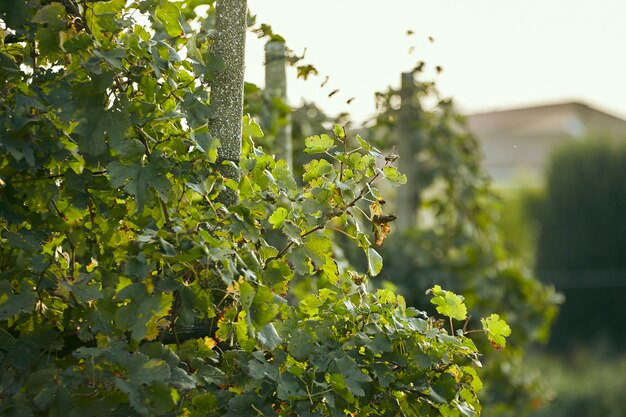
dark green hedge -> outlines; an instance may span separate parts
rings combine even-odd
[[[621,335],[626,321],[626,308],[623,303],[626,298],[626,142],[590,139],[569,144],[555,152],[548,167],[545,198],[537,214],[541,229],[538,241],[536,264],[539,277],[546,281],[554,283],[559,291],[565,295],[566,301],[552,334],[551,346],[563,348],[579,343],[583,344],[595,339],[601,339],[620,344],[625,338]]]

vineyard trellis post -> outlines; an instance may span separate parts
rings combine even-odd
[[[418,173],[416,157],[416,152],[420,139],[420,133],[417,125],[421,113],[417,95],[417,89],[414,79],[414,72],[404,72],[401,76],[401,83],[400,96],[401,102],[398,115],[397,132],[397,147],[400,157],[398,161],[399,170],[407,175],[407,185],[399,190],[397,198],[397,211],[398,215],[397,224],[398,230],[402,232],[415,226],[416,222],[416,212],[419,205]]]
[[[215,112],[215,117],[211,119],[210,128],[212,136],[220,139],[221,145],[218,151],[218,165],[221,172],[224,177],[238,182],[240,177],[238,165],[241,158],[244,72],[245,66],[245,42],[247,26],[247,0],[218,0],[216,7],[216,37],[214,47],[215,52],[224,62],[224,70],[217,73],[214,80],[211,84],[211,105]],[[236,204],[238,200],[236,192],[229,188],[225,188],[220,197],[221,202],[228,206]]]
[[[286,50],[285,43],[279,40],[271,40],[265,44],[265,91],[267,95],[267,99],[271,101],[279,100],[285,103],[286,99],[287,86],[286,79]],[[286,161],[290,171],[293,167],[293,152],[291,128],[291,116],[288,112],[284,117],[284,121],[278,128],[275,139],[277,159],[282,159]]]

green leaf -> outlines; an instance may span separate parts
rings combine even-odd
[[[406,175],[402,174],[401,175],[397,169],[397,168],[389,166],[383,168],[383,172],[385,176],[392,184],[397,186],[398,185],[406,184],[407,180],[407,179]]]
[[[340,139],[341,139],[345,137],[345,131],[343,127],[338,124],[335,124],[333,128],[333,132],[336,137]]]
[[[274,229],[280,228],[287,219],[288,217],[288,212],[285,208],[281,207],[280,206],[277,210],[272,213],[268,220],[271,225],[272,225]]]
[[[297,184],[292,174],[289,170],[285,161],[279,160],[276,164],[273,170],[272,169],[272,174],[276,180],[279,185],[289,191],[297,190]]]
[[[293,276],[293,272],[285,260],[281,258],[282,259],[274,259],[266,265],[262,278],[262,282],[272,288],[276,293],[281,294],[287,292],[287,285]]]
[[[249,324],[248,326],[249,318],[246,311],[240,311],[238,315],[238,319],[234,324],[234,331],[236,339],[242,349],[247,352],[252,352],[256,346],[256,343],[254,339],[250,337],[251,331]]]
[[[67,290],[73,294],[77,301],[84,303],[95,300],[103,298],[103,296],[99,283],[90,283],[90,278],[85,276],[78,280],[72,283],[68,281],[61,281],[60,286]]]
[[[180,24],[179,19],[181,14],[179,9],[175,3],[171,2],[166,2],[160,4],[157,8],[155,14],[156,19],[162,23],[169,36],[174,37],[178,37],[184,35],[184,32]]]
[[[282,340],[277,331],[273,323],[268,323],[260,329],[257,333],[257,338],[259,342],[265,349],[272,350],[276,349],[282,342]]]
[[[241,305],[244,310],[249,310],[255,296],[255,292],[254,288],[250,283],[246,282],[242,282],[239,286],[240,302]]]
[[[447,373],[443,373],[440,377],[436,379],[429,390],[429,394],[432,399],[439,403],[447,403],[453,400],[456,394],[456,381],[453,375]]]
[[[334,140],[329,136],[325,134],[308,137],[305,140],[305,152],[310,154],[315,153],[323,153],[327,152],[330,148],[334,146]]]
[[[112,186],[118,188],[122,185],[124,190],[135,198],[136,202],[136,212],[141,212],[144,206],[152,200],[151,195],[152,190],[156,191],[162,198],[166,198],[171,188],[171,184],[166,177],[167,169],[166,162],[155,152],[146,166],[140,163],[128,166],[117,160],[110,162],[107,168]]]
[[[315,233],[310,235],[305,238],[303,244],[296,247],[288,256],[288,260],[294,264],[296,271],[301,274],[306,274],[310,272],[310,268],[312,267],[316,270],[323,268],[327,261],[327,256],[332,253],[332,245],[328,238],[323,235]],[[306,260],[311,260],[312,265],[310,265]]]
[[[426,293],[431,293],[435,296],[431,299],[431,303],[437,306],[436,310],[443,315],[458,320],[465,320],[467,317],[467,309],[463,301],[464,301],[463,297],[449,291],[444,290],[443,291],[439,285],[436,285]]]
[[[279,311],[279,307],[276,303],[274,295],[270,289],[266,287],[260,286],[257,290],[250,307],[250,317],[255,328],[255,329],[259,329],[274,320]]]
[[[35,291],[23,289],[21,293],[15,294],[12,291],[9,282],[2,280],[4,281],[0,281],[0,320],[5,320],[18,315],[31,312],[34,307],[36,299],[36,295]]]
[[[339,372],[343,376],[346,386],[354,396],[364,396],[365,392],[363,388],[365,384],[372,381],[371,377],[363,372],[358,366],[354,359],[347,356],[345,356],[339,359],[335,359],[332,368],[335,372]]]
[[[244,115],[242,123],[242,136],[246,138],[250,137],[255,139],[262,138],[264,135],[262,130],[258,123],[252,118],[248,115]]]
[[[37,10],[37,11],[31,20],[35,23],[46,25],[51,29],[58,31],[64,27],[66,23],[65,20],[65,10],[62,4],[58,2],[54,2],[44,6]]]
[[[504,320],[500,319],[499,314],[492,314],[486,319],[481,319],[481,321],[483,328],[487,334],[488,339],[493,347],[498,350],[500,350],[504,348],[506,344],[506,337],[511,335],[511,330],[508,324]]]
[[[377,251],[372,248],[368,248],[367,254],[368,268],[368,273],[373,277],[378,275],[382,269],[383,265],[383,261],[381,255]]]
[[[366,141],[358,134],[356,134],[356,138],[360,146],[367,151],[371,151],[373,149],[371,145]]]
[[[128,396],[128,400],[133,409],[141,416],[147,416],[150,414],[148,409],[143,403],[140,387],[123,380],[119,378],[115,378],[114,381],[117,388]]]
[[[206,125],[194,131],[195,130],[190,130],[190,138],[194,143],[200,151],[204,152],[207,156],[210,163],[216,163],[218,156],[218,149],[221,145],[219,139],[213,137],[208,130]]]
[[[138,360],[131,361],[132,367],[129,371],[129,376],[128,374],[129,382],[136,384],[150,384],[156,381],[165,381],[169,380],[171,372],[170,368],[165,361],[158,359],[151,359],[143,363]]]
[[[277,390],[277,397],[282,400],[289,401],[300,399],[305,399],[307,396],[307,391],[301,385],[300,381],[293,375],[289,373],[284,373],[280,375]]]
[[[334,173],[334,168],[327,160],[322,159],[320,160],[314,160],[304,165],[303,182],[309,182],[315,179]]]
[[[15,63],[11,57],[7,55],[2,52],[0,52],[0,70],[2,70],[1,75],[3,73],[2,72],[6,72],[14,74],[20,74],[21,72],[19,68]]]
[[[228,381],[224,372],[218,368],[210,365],[203,365],[197,372],[197,376],[206,383],[210,384],[221,385],[226,384]]]
[[[295,330],[289,334],[289,339],[288,348],[290,355],[298,361],[303,362],[307,361],[312,353],[314,352],[316,346],[313,340],[311,335],[303,331],[299,330]]]

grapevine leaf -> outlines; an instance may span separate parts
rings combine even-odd
[[[325,134],[319,135],[311,136],[305,139],[305,152],[310,154],[317,153],[323,153],[327,152],[330,148],[334,146],[334,140],[329,136]]]
[[[227,379],[225,373],[221,370],[211,365],[203,365],[197,372],[197,376],[206,383],[210,384],[221,385],[227,383]]]
[[[488,318],[484,319],[484,317],[481,321],[483,328],[487,334],[488,339],[493,347],[497,350],[500,350],[504,348],[506,344],[506,337],[511,334],[511,330],[509,326],[505,321],[500,318],[498,314],[491,314]]]
[[[452,292],[441,289],[440,285],[436,285],[431,289],[426,292],[428,293],[432,293],[433,297],[430,302],[438,307],[435,308],[440,314],[458,320],[465,320],[467,317],[467,309],[463,301],[464,301],[463,297]]]
[[[13,294],[10,285],[8,281],[0,281],[0,320],[4,320],[20,314],[32,311],[36,300],[36,293],[33,291],[24,289],[20,294]]]
[[[140,213],[151,198],[151,190],[157,191],[163,198],[169,192],[171,185],[165,175],[167,170],[164,160],[153,154],[153,158],[146,165],[139,163],[134,165],[126,166],[121,162],[116,160],[109,163],[108,168],[111,184],[115,187],[119,187],[123,185],[123,189],[135,198],[137,204],[136,211]]]
[[[345,131],[343,127],[338,124],[335,124],[333,128],[333,132],[336,137],[340,139],[341,139],[345,137]]]
[[[360,146],[367,151],[371,151],[373,149],[371,145],[366,141],[358,134],[357,133],[356,138]]]
[[[407,180],[406,175],[400,174],[396,167],[387,166],[383,168],[383,172],[385,176],[393,185],[397,186],[401,185],[406,184]]]
[[[368,271],[371,276],[376,276],[381,272],[383,265],[383,261],[381,255],[377,251],[372,248],[368,248],[367,255],[368,267]]]
[[[453,375],[447,373],[443,373],[432,385],[429,392],[430,397],[437,402],[442,403],[447,403],[451,401],[455,397],[456,393],[456,381]]]
[[[207,156],[209,162],[214,163],[217,161],[218,155],[218,149],[220,146],[220,141],[212,136],[211,136],[206,125],[198,129],[190,131],[190,138],[194,143],[200,151],[204,152]]]
[[[330,240],[322,234],[313,234],[306,237],[303,244],[296,247],[288,256],[288,260],[294,263],[296,271],[301,274],[305,274],[309,272],[311,267],[307,261],[308,259],[312,263],[312,267],[316,270],[323,268],[327,261],[327,255],[332,253],[332,246]]]
[[[155,381],[166,381],[170,378],[171,372],[170,368],[165,361],[158,359],[152,359],[145,362],[141,362],[137,360],[131,362],[132,367],[129,371],[129,382],[140,385],[141,384],[150,384]]]
[[[364,396],[365,392],[363,388],[365,384],[372,381],[371,377],[363,372],[358,366],[354,359],[347,356],[345,356],[339,359],[335,359],[333,368],[343,376],[346,386],[351,392],[353,394],[357,396]]]
[[[305,389],[301,386],[298,379],[293,375],[289,373],[285,373],[280,375],[279,380],[277,391],[277,395],[279,399],[286,400],[291,400],[302,399],[306,398],[307,393]]]
[[[268,220],[271,225],[272,225],[274,229],[280,228],[287,219],[288,217],[288,212],[285,208],[281,207],[280,206],[277,210],[272,213]]]
[[[121,379],[115,377],[115,384],[118,389],[123,393],[127,394],[129,402],[132,407],[139,415],[144,416],[149,416],[149,410],[143,403],[140,388],[137,386]]]
[[[277,332],[275,327],[273,323],[269,323],[262,327],[257,333],[257,337],[261,345],[265,348],[269,350],[273,350],[277,348],[282,341],[282,340]]]
[[[251,138],[262,138],[264,135],[262,130],[258,123],[252,118],[248,115],[244,115],[242,123],[242,136],[246,138],[250,137]]]
[[[65,23],[65,9],[61,3],[56,2],[44,6],[37,10],[32,19],[32,22],[44,25],[52,29],[58,30],[62,29]]]
[[[303,182],[309,182],[316,179],[333,173],[334,169],[328,161],[323,159],[319,160],[314,160],[304,165]]]
[[[165,2],[158,6],[157,7],[155,15],[157,19],[162,23],[169,36],[173,37],[177,37],[183,35],[184,33],[179,21],[180,11],[176,4],[171,2]]]
[[[261,328],[272,321],[278,313],[279,307],[274,300],[274,294],[266,287],[259,286],[250,306],[250,317],[255,328],[257,329]]]
[[[302,362],[307,361],[310,356],[315,350],[315,345],[310,335],[303,331],[297,330],[290,333],[289,338],[289,342],[288,346],[290,355],[298,361]]]

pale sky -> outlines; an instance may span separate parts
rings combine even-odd
[[[401,72],[410,70],[419,60],[427,63],[426,79],[435,80],[443,94],[454,98],[461,112],[470,113],[521,106],[577,100],[626,119],[626,0],[385,0],[249,0],[249,7],[259,23],[267,23],[287,40],[287,45],[299,55],[306,49],[305,61],[316,66],[321,75],[305,82],[296,80],[295,70],[288,71],[289,104],[298,105],[303,99],[315,102],[331,115],[344,111],[351,113],[358,122],[374,112],[374,92],[398,86]],[[264,85],[263,44],[252,35],[247,43],[247,80]],[[443,74],[434,75],[436,65],[443,67]],[[330,79],[324,89],[319,86],[327,75]],[[329,99],[326,95],[338,88],[339,92]],[[351,104],[345,104],[350,97],[356,97]],[[408,29],[415,33],[407,37]]]

